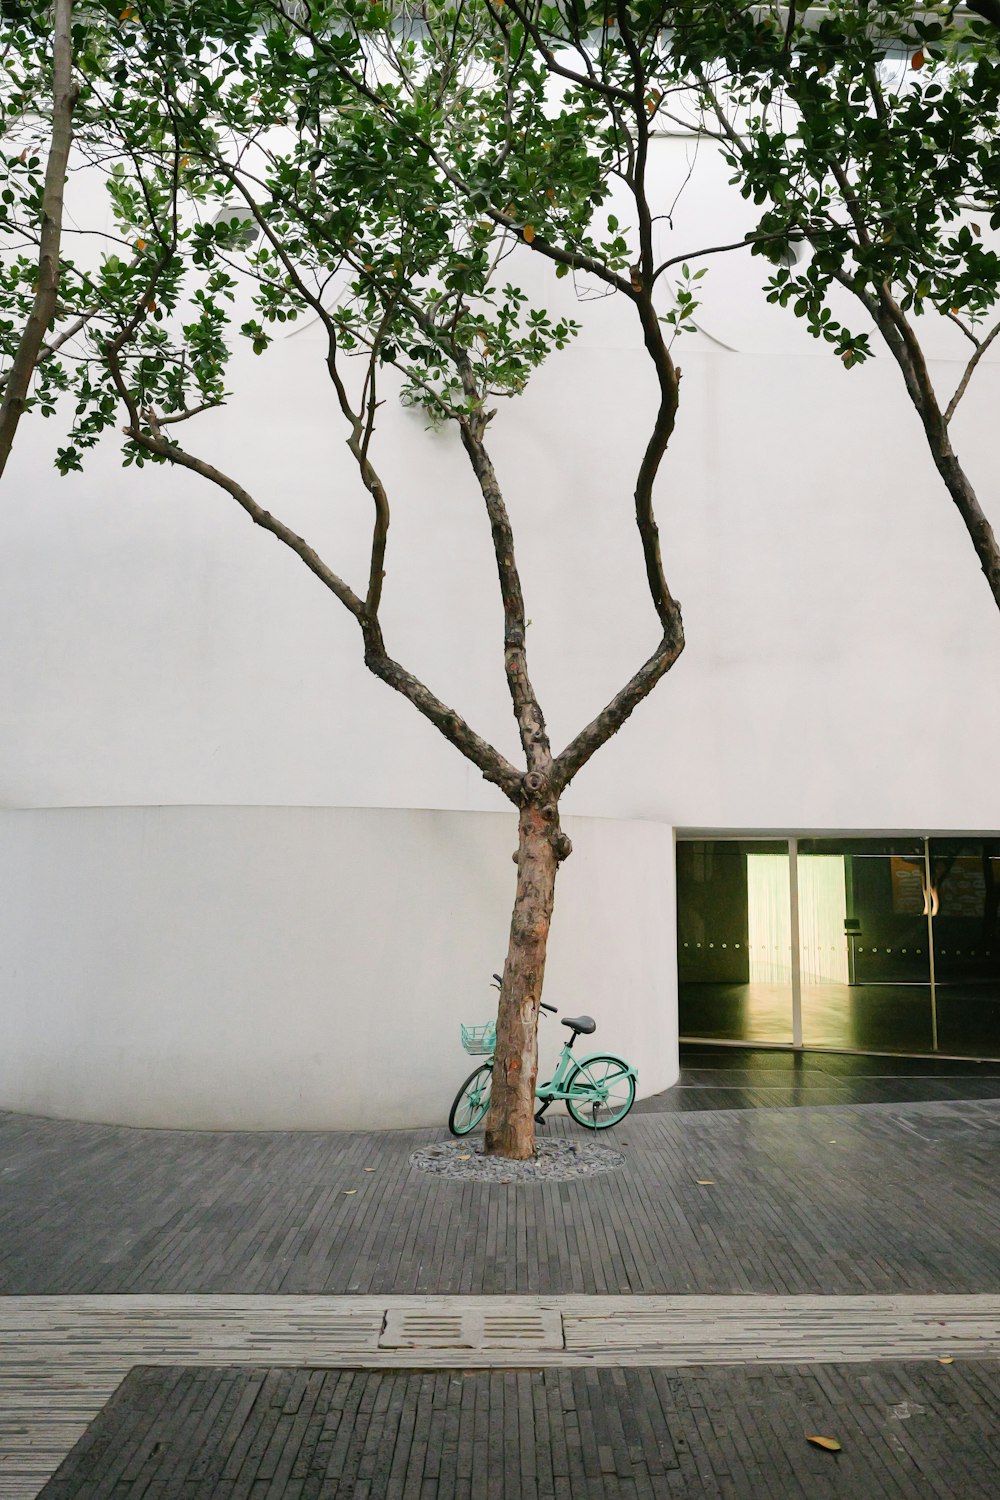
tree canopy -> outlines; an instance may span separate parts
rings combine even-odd
[[[951,442],[951,423],[983,357],[1000,334],[1000,163],[996,147],[1000,110],[1000,52],[993,5],[975,6],[987,20],[945,7],[833,0],[822,11],[717,5],[691,8],[675,40],[678,67],[694,80],[691,119],[720,142],[742,195],[760,209],[753,251],[776,262],[767,291],[769,301],[794,310],[814,337],[829,342],[848,369],[872,357],[877,334],[896,363],[923,427],[928,449],[969,534],[995,601],[1000,608],[1000,553],[992,526]],[[927,329],[937,319],[957,330],[958,364],[932,368]]]

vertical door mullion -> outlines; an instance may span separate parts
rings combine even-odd
[[[797,872],[798,838],[789,838],[788,843],[790,914],[791,971],[792,993],[792,1032],[793,1046],[800,1049],[803,1045],[801,990],[801,970],[799,920],[799,894]]]
[[[932,1051],[938,1051],[938,1033],[934,944],[934,930],[932,910],[933,902],[933,893],[929,841],[929,837],[924,836],[924,853],[929,969],[932,1030]]]

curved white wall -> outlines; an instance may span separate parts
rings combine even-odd
[[[0,812],[0,978],[4,995],[4,1043],[0,1055],[0,1108],[104,1122],[188,1128],[369,1128],[440,1124],[472,1062],[460,1047],[459,1023],[487,1021],[496,1010],[488,975],[502,962],[513,889],[514,816],[358,809],[165,807]],[[642,1096],[668,1087],[677,1077],[672,832],[661,825],[571,818],[574,853],[560,871],[545,996],[567,1014],[590,1011],[599,1024],[589,1049],[620,1051],[638,1066]],[[553,1056],[564,1033],[552,1018],[542,1027],[543,1061]]]

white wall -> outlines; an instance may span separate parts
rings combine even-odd
[[[224,496],[184,472],[123,470],[111,439],[68,481],[50,467],[59,429],[34,417],[23,425],[0,501],[0,807],[19,810],[1,818],[4,1055],[0,1104],[52,1113],[179,1124],[367,1124],[439,1119],[465,1062],[455,1039],[458,1020],[490,1010],[486,974],[501,960],[510,897],[512,825],[501,798],[406,703],[364,672],[356,626],[302,564]],[[674,671],[571,787],[566,803],[586,831],[562,876],[550,982],[555,1002],[594,1008],[602,1041],[639,1055],[643,1089],[670,1083],[676,1047],[669,829],[977,830],[1000,827],[1000,786],[991,749],[1000,741],[1000,620],[888,356],[851,372],[760,296],[761,266],[745,256],[712,259],[699,333],[679,344],[682,407],[657,494],[666,575],[684,607],[689,646]],[[531,666],[557,747],[594,715],[656,643],[630,498],[655,387],[629,311],[614,301],[581,302],[524,248],[511,266],[546,306],[581,318],[584,333],[496,417],[489,444],[511,509],[528,605]],[[384,609],[388,648],[512,757],[518,749],[501,662],[502,620],[486,515],[460,445],[387,400],[373,454],[393,503]],[[186,444],[234,474],[354,583],[365,577],[369,502],[347,457],[316,330],[303,325],[259,360],[242,353],[232,366],[233,403],[184,430]],[[706,151],[662,248],[670,254],[740,236],[748,213]],[[999,364],[984,359],[955,424],[956,445],[997,524]],[[688,142],[658,143],[664,202],[687,170]],[[936,329],[934,374],[943,391],[959,378],[953,331]],[[391,1081],[374,1099],[364,1082],[374,1060]]]
[[[818,358],[684,354],[683,414],[661,487],[661,529],[668,576],[685,609],[688,647],[675,670],[571,789],[573,810],[605,816],[656,817],[682,827],[991,827],[1000,823],[1000,789],[987,748],[1000,738],[1000,622],[965,534],[937,479],[889,364],[849,373]],[[311,804],[501,808],[501,798],[404,702],[363,670],[355,625],[295,557],[192,476],[120,472],[108,457],[80,480],[60,483],[30,464],[27,444],[0,515],[0,803],[10,806],[158,803]],[[492,445],[511,500],[528,603],[533,671],[556,744],[564,743],[621,684],[654,643],[656,621],[645,595],[627,487],[635,445],[626,396],[644,391],[638,355],[585,350],[544,372]],[[390,544],[386,632],[390,649],[512,756],[517,752],[499,651],[501,625],[485,520],[455,447],[402,416],[384,465],[399,503]],[[332,511],[366,521],[362,498],[328,484],[323,419],[308,401],[271,432],[254,402],[258,436],[219,434],[205,449],[236,466],[241,441],[259,493],[337,558]],[[968,411],[958,447],[989,506],[996,489],[998,455],[989,438],[990,402],[1000,405],[1000,380],[990,367]],[[278,356],[291,368],[294,343]]]
[[[461,1050],[459,1026],[496,1015],[489,973],[503,961],[513,884],[514,816],[355,809],[177,807],[0,812],[0,983],[4,997],[4,1044],[0,1052],[0,1108],[124,1124],[202,1128],[363,1128],[442,1124],[460,1084],[476,1064]],[[567,826],[576,848],[560,874],[545,997],[566,1014],[592,1013],[599,1028],[577,1051],[616,1050],[638,1066],[641,1096],[669,1087],[677,1075],[671,831],[658,825],[573,818]],[[551,1061],[566,1034],[551,1016],[542,1028],[543,1060]]]
[[[659,483],[658,507],[667,577],[684,606],[689,647],[671,675],[569,792],[578,813],[661,819],[681,827],[976,828],[1000,824],[1000,788],[986,747],[1000,736],[1000,622],[963,528],[932,466],[896,367],[886,354],[850,373],[790,315],[763,303],[760,264],[745,255],[712,258],[700,334],[677,345],[683,374],[680,419]],[[122,470],[114,438],[75,477],[60,481],[49,466],[58,428],[32,418],[6,475],[0,521],[0,804],[12,807],[174,803],[501,808],[503,799],[398,697],[364,671],[356,625],[295,557],[253,526],[229,498],[184,472]],[[526,250],[511,265],[551,308],[575,312],[586,325],[578,344],[552,357],[519,400],[501,406],[490,443],[512,513],[528,605],[531,663],[556,743],[564,743],[623,682],[657,639],[632,513],[631,486],[654,401],[653,378],[628,309],[616,301],[581,302]],[[486,516],[461,446],[387,400],[373,453],[393,502],[384,611],[388,647],[512,756],[518,751],[500,653],[502,621]],[[260,360],[244,354],[233,367],[233,403],[185,429],[185,441],[235,474],[355,582],[364,577],[370,505],[346,454],[316,328],[303,325]],[[998,463],[992,420],[1000,402],[1000,365],[986,357],[956,421],[956,445],[996,523]],[[725,171],[703,153],[670,249],[727,240],[745,228],[747,207],[724,188]],[[658,142],[665,188],[684,168],[688,142]],[[960,368],[939,329],[935,375],[946,389]]]

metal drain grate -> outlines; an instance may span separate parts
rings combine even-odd
[[[385,1326],[379,1340],[379,1346],[383,1348],[457,1347],[470,1348],[474,1346],[464,1335],[462,1315],[438,1315],[409,1313],[404,1311],[388,1311]]]
[[[379,1341],[379,1348],[404,1348],[411,1349],[452,1348],[470,1350],[509,1349],[561,1349],[564,1345],[561,1315],[557,1311],[544,1310],[510,1313],[469,1309],[454,1313],[417,1312],[402,1309],[387,1311],[385,1326]]]
[[[481,1346],[485,1348],[504,1347],[515,1347],[562,1348],[564,1343],[561,1316],[554,1312],[540,1311],[526,1314],[484,1313],[478,1315],[481,1325]]]

